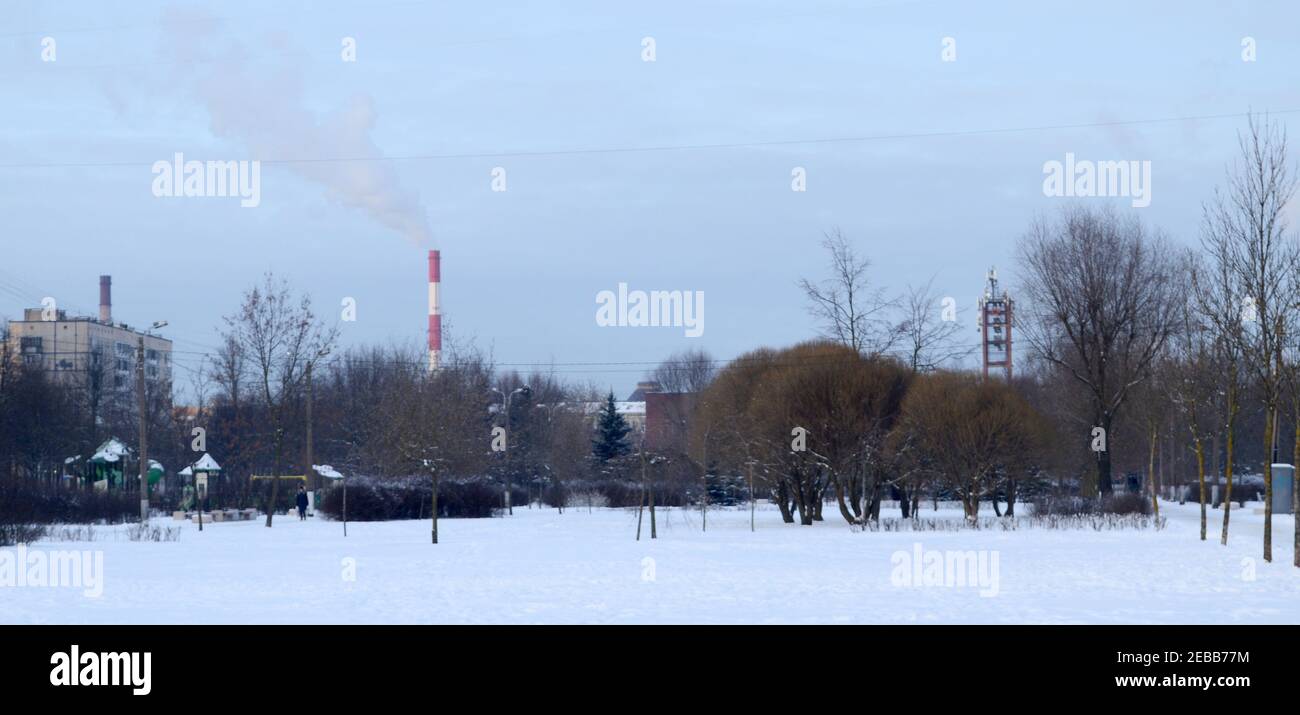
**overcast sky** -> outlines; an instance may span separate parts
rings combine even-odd
[[[457,339],[471,339],[504,364],[555,362],[567,378],[590,379],[626,394],[649,365],[675,350],[699,345],[726,359],[761,345],[784,346],[816,334],[796,280],[824,274],[821,233],[839,227],[873,260],[873,279],[896,290],[934,278],[937,293],[955,297],[975,341],[973,307],[990,264],[1015,287],[1014,244],[1035,214],[1058,210],[1064,199],[1043,195],[1043,164],[1072,153],[1081,159],[1151,161],[1151,205],[1134,211],[1181,242],[1196,242],[1199,211],[1234,153],[1241,112],[1268,111],[1294,129],[1300,112],[1300,13],[1294,1],[1260,2],[724,2],[321,2],[119,3],[5,0],[0,11],[0,315],[12,318],[47,295],[74,312],[93,312],[100,273],[113,275],[115,317],[138,325],[166,318],[178,352],[177,383],[216,341],[216,329],[246,289],[268,269],[311,293],[321,313],[334,321],[346,296],[357,300],[357,321],[340,324],[345,345],[380,342],[423,345],[426,320],[425,251],[442,249],[444,319]],[[155,198],[151,165],[179,153],[201,160],[262,159],[261,204],[244,209],[235,198]],[[597,327],[596,295],[623,282],[633,289],[704,291],[704,334],[690,339],[681,327]],[[807,191],[791,191],[793,168],[806,169]],[[506,192],[492,191],[493,168],[506,169]],[[356,62],[343,61],[343,38],[355,38]],[[1253,38],[1257,61],[1243,62],[1243,38]],[[944,37],[955,41],[956,61],[944,62]],[[646,37],[654,38],[654,62],[643,61]]]

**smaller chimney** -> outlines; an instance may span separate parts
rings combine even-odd
[[[107,275],[100,275],[99,321],[100,323],[111,324],[112,320],[111,311],[111,276]]]

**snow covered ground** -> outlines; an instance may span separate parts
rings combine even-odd
[[[1291,566],[1292,518],[1275,517],[1275,563],[1261,559],[1262,517],[1251,506],[1233,513],[1232,543],[1225,548],[1216,543],[1221,512],[1212,510],[1210,541],[1198,541],[1197,505],[1164,504],[1170,525],[1164,531],[971,531],[911,533],[854,533],[828,508],[826,522],[809,528],[783,524],[772,508],[759,510],[757,533],[750,533],[748,510],[710,511],[708,533],[701,533],[699,512],[660,511],[659,539],[635,541],[635,512],[516,508],[512,518],[440,521],[440,545],[429,544],[429,521],[351,523],[346,539],[338,522],[278,517],[269,531],[258,521],[206,525],[203,533],[186,523],[177,542],[143,543],[114,538],[123,527],[98,527],[90,542],[51,541],[31,545],[31,551],[103,551],[102,595],[89,598],[82,587],[0,586],[0,622],[7,623],[863,623],[1300,623],[1300,570]],[[983,569],[970,575],[975,585],[927,585],[921,574],[929,553],[975,550]]]

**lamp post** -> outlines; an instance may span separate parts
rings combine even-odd
[[[342,516],[344,537],[347,537],[347,480],[346,475],[339,472],[329,465],[312,465],[312,469],[317,472],[320,476],[330,479],[341,479],[343,488],[342,499]]]
[[[547,440],[553,439],[551,428],[553,420],[554,409],[565,406],[566,402],[560,402],[549,405],[545,404],[537,404],[534,409],[540,409],[546,412],[547,416]],[[539,505],[539,509],[541,508],[544,494],[544,485],[539,483],[539,492],[538,497]],[[548,464],[544,465],[548,472],[553,472],[552,466]]]
[[[511,401],[515,394],[529,391],[529,387],[525,385],[513,390],[507,395],[497,388],[488,389],[502,396],[503,426],[507,431],[505,445],[505,478],[506,482],[505,495],[505,505],[508,515],[513,515],[511,492],[511,485],[509,456],[511,439],[509,433],[509,408]]]
[[[137,340],[136,387],[139,417],[139,470],[140,496],[140,516],[142,525],[147,522],[149,514],[147,434],[147,406],[145,376],[145,359],[144,334],[140,334]],[[154,321],[148,334],[155,330],[165,327],[168,323],[164,321]]]

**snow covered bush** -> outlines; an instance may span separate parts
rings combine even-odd
[[[565,506],[573,508],[584,508],[588,509],[597,508],[604,508],[609,506],[608,498],[598,490],[585,488],[584,489],[571,491],[567,494]]]
[[[3,520],[3,516],[0,516],[0,547],[30,543],[41,539],[45,532],[44,526],[19,523],[8,523]]]
[[[158,526],[137,523],[127,527],[124,533],[129,541],[136,542],[174,542],[179,540],[181,531],[180,527]]]

